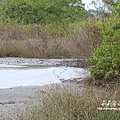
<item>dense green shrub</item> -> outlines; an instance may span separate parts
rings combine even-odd
[[[4,0],[0,5],[1,13],[0,11],[1,20],[5,20],[10,21],[12,20],[17,22],[21,24],[31,24],[35,23],[40,24],[59,23],[61,23],[63,24],[67,22],[73,22],[77,20],[81,19],[85,17],[85,11],[84,6],[81,1],[82,0],[74,0],[74,1],[72,4],[71,1],[72,0]],[[80,4],[74,4],[78,2]],[[71,4],[70,6],[70,2]]]
[[[104,40],[103,41],[99,48],[94,50],[93,54],[91,56],[88,61],[90,62],[90,69],[89,67],[91,74],[91,78],[95,80],[101,80],[105,79],[110,80],[115,80],[120,79],[120,20],[119,22],[120,17],[117,11],[116,11],[115,15],[110,18],[106,23],[102,23],[102,25],[105,27],[101,27],[103,35]],[[116,8],[118,9],[118,5],[119,6],[118,4]]]

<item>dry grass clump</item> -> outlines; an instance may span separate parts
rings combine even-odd
[[[99,29],[95,24],[96,21],[94,20],[95,21],[90,21],[88,22],[80,28],[75,28],[77,29],[70,33],[72,34],[65,36],[67,35],[59,36],[55,36],[49,33],[51,28],[44,27],[39,25],[30,25],[22,26],[15,24],[10,24],[0,23],[0,45],[1,43],[0,50],[0,57],[10,57],[8,56],[17,57],[28,57],[47,58],[77,58],[82,57],[80,58],[88,57],[90,57],[89,56],[93,50],[95,48],[99,46],[102,40],[102,36]],[[61,33],[64,32],[68,32],[66,31],[61,31]]]
[[[24,40],[28,39],[28,34],[26,30],[22,28],[22,26],[15,24],[0,23],[0,39],[1,41],[16,40]]]
[[[71,40],[72,46],[71,46],[74,52],[74,55],[79,56],[84,56],[88,58],[91,54],[94,49],[99,47],[103,39],[102,35],[100,30],[96,24],[97,21],[94,19],[90,19],[89,21],[84,24],[81,28],[80,30],[79,28],[71,38]]]
[[[67,48],[65,44],[68,44],[63,40],[58,37],[59,38],[53,38],[46,33],[45,34],[45,29],[44,32],[42,26],[37,25],[29,26],[25,26],[13,25],[9,24],[1,23],[0,30],[0,42],[1,46],[0,47],[0,57],[30,57],[47,58],[56,58],[69,57],[69,53]]]
[[[105,99],[106,101],[111,100],[113,103],[113,100],[118,102],[119,104],[120,96],[120,91],[119,87],[115,89],[114,90],[105,88],[99,89],[94,88],[92,87],[78,88],[66,86],[60,87],[62,86],[53,86],[52,88],[50,87],[43,91],[40,91],[37,93],[38,97],[35,102],[34,100],[29,107],[27,107],[26,111],[17,114],[16,120],[118,120],[120,117],[119,110],[98,110],[97,108],[101,107],[101,105],[104,101]],[[118,103],[116,106],[118,109],[120,106]],[[109,106],[106,105],[106,107],[111,107],[115,107],[113,106],[109,105]]]
[[[42,40],[22,40],[24,41],[19,40],[15,41],[17,40],[0,41],[1,46],[0,47],[0,57],[29,57],[46,58],[60,58],[69,57],[70,55],[69,51],[68,50],[68,46],[66,46],[64,45],[64,41],[54,39],[44,40],[40,39]]]

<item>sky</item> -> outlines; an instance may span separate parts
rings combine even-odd
[[[93,5],[91,5],[89,4],[93,1],[91,0],[82,0],[82,3],[85,3],[85,7],[87,10],[90,9],[94,9]]]

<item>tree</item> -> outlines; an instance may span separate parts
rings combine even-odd
[[[119,0],[103,0],[104,3],[109,6],[115,6]]]
[[[114,9],[114,5],[115,7],[119,1],[120,0],[92,0],[91,4],[93,4],[95,8],[94,13],[95,13],[97,18],[102,19],[106,18],[104,17],[109,17],[111,13],[115,12],[114,11],[113,7]]]
[[[73,22],[77,20],[85,18],[85,12],[84,5],[81,0],[45,0],[4,0],[0,6],[1,12],[2,10],[2,15],[6,17],[5,18],[4,20],[12,20],[16,21],[21,24],[34,24],[32,23],[41,24],[48,24],[58,22],[56,23],[63,22]]]

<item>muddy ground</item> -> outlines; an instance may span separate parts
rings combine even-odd
[[[2,117],[2,116],[7,117],[7,115],[11,115],[10,116],[14,115],[14,112],[16,108],[19,108],[24,109],[30,101],[36,98],[36,95],[37,91],[42,90],[46,88],[45,86],[20,86],[22,87],[17,87],[5,89],[0,89],[0,120],[4,119]],[[86,67],[86,64],[84,60],[80,59],[81,60],[75,59],[43,59],[23,58],[15,58],[10,57],[6,58],[0,58],[0,64],[20,65],[34,65],[51,66],[62,66],[79,67]],[[78,86],[78,84],[76,82],[64,81],[66,82],[59,84],[62,85],[66,85],[66,84],[70,86]],[[83,83],[79,84],[80,87],[84,85],[82,84]]]
[[[83,68],[87,67],[87,65],[85,61],[87,60],[85,59],[42,59],[28,58],[17,58],[11,57],[8,57],[4,58],[0,58],[0,64],[4,64],[19,65],[35,65],[50,66],[64,66],[75,67],[79,67]]]

